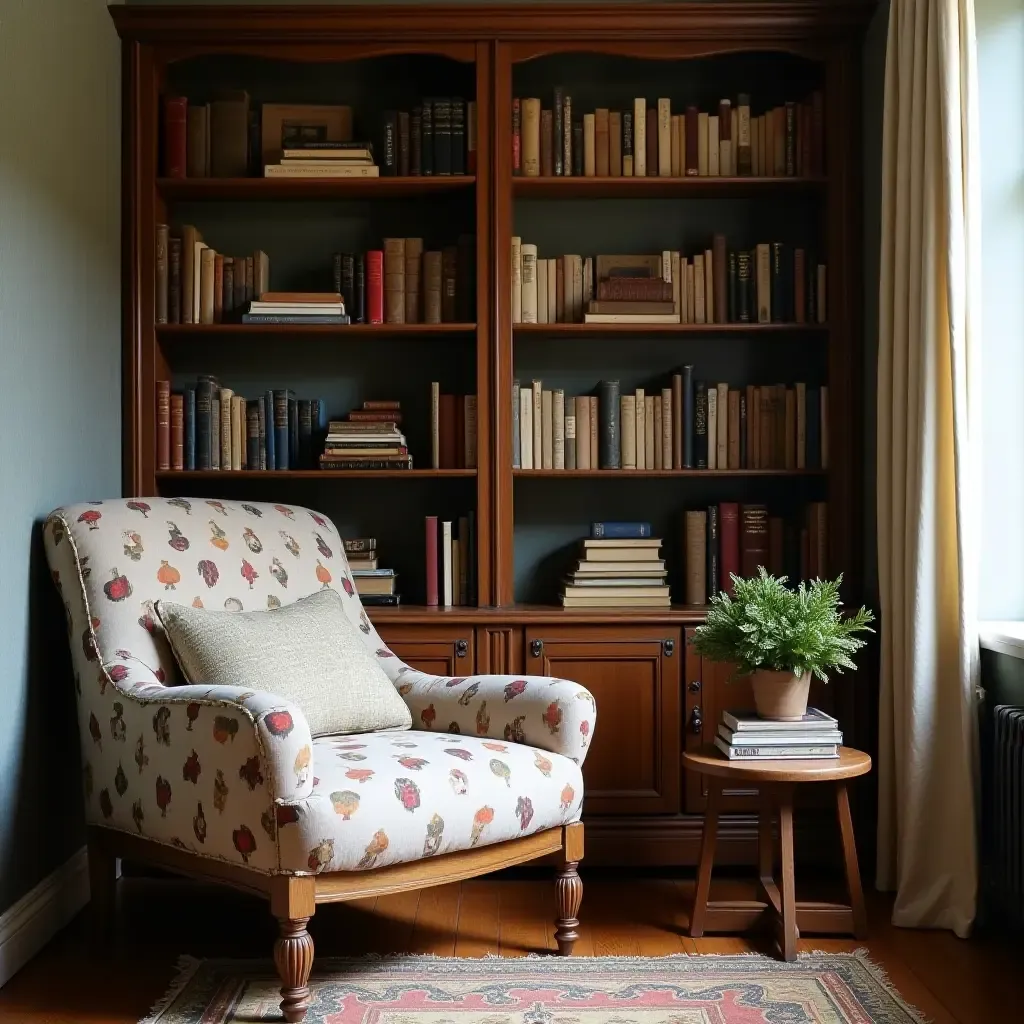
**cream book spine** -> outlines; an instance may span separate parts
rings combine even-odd
[[[718,468],[717,457],[717,432],[718,428],[717,401],[718,394],[717,388],[709,385],[707,391],[707,409],[708,469],[710,470]]]
[[[806,383],[798,381],[795,385],[796,417],[796,469],[806,469]]]
[[[708,115],[708,150],[707,154],[708,176],[715,177],[720,176],[720,136],[719,117],[715,115]]]
[[[243,448],[246,438],[247,424],[245,410],[245,399],[237,395],[233,398],[232,405],[232,470],[242,470],[242,458]]]
[[[657,469],[663,468],[663,405],[662,398],[660,395],[653,398],[653,425],[655,460],[654,461],[654,468]]]
[[[718,413],[716,443],[717,441],[716,462],[719,469],[728,469],[728,447],[729,443],[728,422],[728,395],[729,389],[727,383],[718,383],[716,404]]]
[[[705,283],[704,258],[703,254],[696,254],[693,261],[694,265],[693,283],[694,299],[694,309],[693,324],[706,324],[705,313]]]
[[[600,465],[599,458],[599,402],[597,396],[590,396],[588,400],[590,412],[590,460],[592,469],[598,469]]]
[[[557,259],[548,259],[543,262],[545,262],[547,273],[547,299],[548,303],[547,320],[548,324],[557,322]]]
[[[713,253],[709,248],[704,254],[705,305],[705,322],[710,324],[715,322],[714,313],[714,286]]]
[[[646,164],[646,98],[634,98],[633,125],[633,177],[645,177],[649,173]]]
[[[567,471],[577,469],[576,458],[576,398],[570,397],[565,400],[565,418],[564,437],[565,441],[564,456],[565,460],[564,467]]]
[[[537,324],[538,317],[537,245],[524,243],[520,246],[522,270],[521,275],[521,322],[525,324]]]
[[[543,436],[542,381],[534,379],[531,383],[532,407],[533,461],[535,470],[543,468]]]
[[[636,458],[637,453],[636,444],[636,400],[635,395],[623,395],[620,399],[621,466],[625,470],[633,470],[637,469]]]
[[[644,425],[645,431],[645,460],[646,468],[650,470],[659,468],[656,458],[654,395],[645,395],[644,403],[645,409]]]
[[[707,555],[706,548],[706,511],[687,511],[685,516],[686,586],[686,604],[698,606],[704,605],[707,599],[706,584]]]
[[[439,410],[440,397],[439,382],[433,381],[431,385],[431,450],[432,468],[436,469],[440,468]]]
[[[587,470],[591,469],[590,452],[590,410],[589,399],[585,396],[577,396],[576,401],[576,468],[580,470]]]
[[[659,98],[657,102],[658,148],[658,177],[669,177],[672,173],[672,127],[671,102],[669,98]]]
[[[522,323],[522,274],[521,251],[522,241],[520,236],[513,236],[511,240],[511,302],[512,324]]]
[[[538,259],[536,263],[537,291],[537,323],[543,324],[548,323],[547,316],[548,309],[547,292],[547,279],[546,260]]]
[[[543,389],[541,396],[541,432],[542,436],[541,447],[542,454],[541,463],[541,469],[549,470],[553,469],[553,424],[552,391]]]
[[[695,276],[695,261],[687,261],[686,266],[685,282],[686,294],[686,322],[690,324],[697,323],[696,317],[695,300],[696,295]]]
[[[591,113],[586,113],[583,118],[584,158],[584,177],[596,177],[596,132],[595,115]]]
[[[676,317],[676,322],[683,323],[683,288],[681,275],[682,267],[681,255],[679,251],[671,251],[670,256],[672,291],[673,301]]]
[[[635,393],[635,413],[636,425],[635,429],[636,457],[636,469],[642,470],[647,468],[646,457],[646,403],[644,389],[637,389]]]
[[[709,115],[703,111],[698,114],[698,172],[699,176],[708,176],[709,171],[708,166],[709,136]]]
[[[541,102],[539,98],[524,98],[522,102],[522,174],[527,177],[536,177],[540,175],[540,166]]]
[[[572,268],[573,322],[583,323],[583,258],[578,255],[572,255],[570,259]]]
[[[661,446],[662,450],[661,468],[667,470],[673,467],[673,438],[674,412],[671,388],[663,388],[661,394],[661,416],[662,438]]]
[[[533,459],[533,394],[532,390],[521,386],[520,391],[520,445],[521,449],[520,458],[521,468],[525,470],[534,468]]]
[[[443,606],[451,607],[453,603],[453,570],[452,547],[452,521],[443,521],[441,525],[442,573]]]
[[[228,388],[221,388],[219,392],[220,408],[220,465],[223,470],[230,470],[232,466],[232,430],[233,390]]]
[[[565,397],[564,390],[557,389],[552,392],[552,440],[553,448],[552,469],[557,470],[565,470]]]

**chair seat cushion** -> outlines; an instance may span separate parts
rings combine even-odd
[[[282,870],[307,872],[363,870],[506,841],[579,820],[583,793],[582,769],[570,758],[523,745],[476,737],[411,731],[343,737],[322,737],[314,741],[313,768],[315,777],[313,795],[301,804],[279,805],[277,815]]]
[[[411,725],[410,711],[346,615],[338,592],[325,589],[281,608],[248,612],[211,610],[162,601],[156,602],[156,611],[184,676],[192,684],[237,685],[278,695],[297,704],[304,713],[313,736],[407,728]]]

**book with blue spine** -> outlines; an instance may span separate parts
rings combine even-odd
[[[612,522],[592,522],[591,527],[591,538],[598,539],[631,539],[650,538],[652,534],[652,527],[650,523],[644,522],[635,522],[616,521]]]
[[[212,439],[212,424],[214,385],[209,381],[200,380],[196,385],[195,420],[196,444],[196,469],[205,471],[213,469],[211,457]]]
[[[186,471],[196,470],[196,392],[194,388],[184,390],[183,413],[183,466]]]
[[[263,397],[265,428],[266,470],[276,470],[276,452],[275,439],[276,435],[274,413],[274,391],[267,390]]]
[[[288,399],[289,393],[287,389],[275,389],[272,394],[273,404],[273,414],[275,459],[274,468],[278,470],[287,470],[289,466],[289,404]],[[268,429],[268,438],[270,433]]]
[[[246,467],[251,470],[260,470],[259,426],[259,407],[256,401],[249,400],[245,403],[246,459]]]

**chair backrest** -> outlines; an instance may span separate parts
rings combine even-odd
[[[97,693],[96,687],[80,685],[113,662],[123,663],[127,654],[134,670],[144,667],[150,671],[131,675],[172,686],[181,681],[175,660],[151,613],[151,604],[161,598],[208,608],[251,611],[288,604],[328,586],[350,596],[342,603],[371,651],[388,660],[390,653],[375,632],[356,594],[341,538],[330,520],[314,511],[294,505],[177,498],[134,498],[89,502],[54,510],[45,527],[46,556],[66,607],[79,694]]]

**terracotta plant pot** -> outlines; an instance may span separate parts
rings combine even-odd
[[[797,675],[790,671],[775,671],[761,669],[750,675],[756,711],[760,718],[781,721],[798,721],[806,714],[811,673],[807,672]]]

